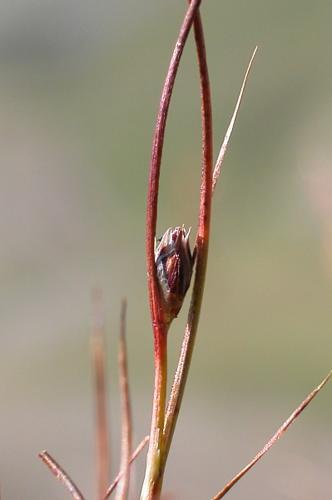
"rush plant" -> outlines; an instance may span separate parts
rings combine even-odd
[[[146,253],[148,292],[153,334],[155,375],[150,434],[138,446],[133,453],[131,443],[131,416],[129,399],[128,376],[125,337],[125,303],[122,307],[120,335],[119,364],[120,368],[120,388],[122,396],[122,447],[120,472],[112,484],[108,486],[109,451],[107,446],[108,436],[105,394],[105,365],[103,341],[104,333],[97,316],[93,337],[92,348],[96,379],[96,399],[97,427],[96,438],[98,454],[98,500],[105,500],[117,488],[117,499],[128,498],[130,464],[149,441],[144,481],[141,492],[141,500],[159,499],[161,495],[164,473],[185,388],[195,342],[203,297],[210,236],[210,223],[213,193],[220,174],[225,154],[240,105],[249,72],[256,53],[256,47],[249,62],[235,108],[214,166],[213,161],[211,97],[203,27],[199,9],[201,0],[192,0],[189,4],[171,58],[160,101],[153,140],[148,186],[146,218]],[[198,221],[192,251],[189,242],[189,231],[180,221],[177,227],[167,229],[159,241],[156,240],[159,182],[166,124],[173,89],[182,54],[191,28],[193,29],[198,61],[201,101],[202,150]],[[167,340],[173,321],[180,313],[184,298],[192,282],[190,302],[181,350],[168,401],[167,388],[169,375],[167,367]],[[220,492],[213,496],[214,500],[223,498],[236,483],[244,476],[284,433],[332,376],[332,372],[310,393],[251,461],[222,488]],[[67,488],[75,500],[85,499],[79,489],[64,471],[46,451],[39,455]]]

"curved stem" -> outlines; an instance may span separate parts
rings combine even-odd
[[[201,0],[192,0],[183,22],[170,63],[163,89],[155,129],[152,149],[147,200],[146,243],[147,265],[147,275],[151,316],[154,336],[155,372],[155,378],[152,421],[151,426],[149,448],[146,471],[141,498],[146,499],[158,498],[161,487],[162,479],[160,472],[160,460],[163,444],[163,434],[167,378],[166,358],[167,354],[167,323],[163,313],[163,305],[160,295],[156,271],[154,251],[156,228],[160,170],[166,123],[170,101],[180,60],[190,29]]]
[[[174,432],[190,366],[199,319],[204,288],[208,254],[212,191],[212,167],[213,155],[211,98],[207,63],[203,29],[200,14],[196,14],[194,25],[196,46],[200,73],[202,126],[202,171],[199,222],[196,240],[196,271],[189,313],[179,360],[167,409],[164,430],[165,450],[164,461],[165,465]]]
[[[78,487],[66,472],[56,461],[45,449],[37,455],[41,458],[41,459],[47,466],[56,478],[60,480],[64,485],[70,493],[73,499],[74,500],[84,500],[84,496],[80,491]]]
[[[160,101],[160,106],[157,118],[153,140],[147,199],[146,242],[147,266],[147,273],[149,294],[151,313],[154,331],[162,320],[161,302],[160,302],[154,255],[154,251],[156,228],[160,170],[166,123],[170,101],[181,56],[196,12],[200,4],[201,0],[193,0],[188,9],[179,34],[166,77]]]
[[[270,439],[264,446],[248,464],[225,485],[223,489],[212,498],[212,500],[219,500],[224,497],[233,486],[253,467],[270,449],[283,435],[287,431],[290,426],[311,402],[332,377],[332,369],[327,376],[322,381],[302,402],[284,422]]]

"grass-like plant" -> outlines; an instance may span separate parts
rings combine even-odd
[[[159,499],[161,495],[164,473],[185,388],[198,326],[203,296],[208,256],[211,211],[213,194],[221,169],[227,147],[239,108],[250,69],[256,53],[256,47],[250,60],[232,117],[215,164],[213,162],[211,97],[203,27],[199,9],[201,0],[191,0],[187,9],[171,59],[162,92],[153,139],[147,198],[146,243],[147,277],[154,345],[155,377],[150,435],[145,437],[136,449],[132,452],[131,419],[125,335],[125,319],[126,303],[122,305],[120,328],[119,366],[120,370],[120,389],[122,396],[122,444],[120,472],[110,486],[108,482],[109,457],[108,442],[108,430],[106,405],[104,330],[100,312],[100,297],[95,296],[95,324],[92,339],[92,352],[95,372],[97,465],[98,475],[98,500],[108,499],[114,490],[118,499],[127,499],[129,490],[130,464],[149,441],[144,480],[141,493],[141,500]],[[182,225],[167,230],[158,243],[156,239],[159,181],[166,123],[173,89],[182,54],[191,28],[194,32],[200,80],[201,102],[202,158],[199,210],[197,228],[192,252],[189,243],[189,231]],[[168,371],[167,366],[167,338],[173,321],[179,314],[192,277],[191,297],[181,350],[169,398],[167,402]],[[224,497],[237,482],[256,464],[302,412],[332,376],[332,371],[303,401],[252,460],[216,494],[212,498],[216,500]],[[79,489],[57,462],[45,451],[39,455],[67,488],[73,498],[77,500],[85,499]]]

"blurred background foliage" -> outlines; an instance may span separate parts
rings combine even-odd
[[[35,457],[44,446],[60,460],[90,497],[94,489],[93,403],[89,351],[90,317],[90,289],[97,284],[103,288],[107,322],[113,443],[113,473],[117,468],[119,410],[116,357],[120,301],[124,295],[129,301],[128,336],[136,441],[149,430],[153,368],[151,331],[146,294],[144,249],[145,199],[152,133],[163,81],[186,1],[114,0],[107,2],[51,0],[2,0],[0,7],[0,154],[1,160],[0,215],[1,436],[0,471],[2,499],[68,498]],[[331,27],[332,3],[327,1],[234,1],[206,0],[202,6],[213,95],[215,154],[226,129],[250,54],[256,44],[260,46],[214,200],[212,233],[206,290],[196,351],[165,486],[172,498],[207,499],[244,464],[303,397],[331,369],[332,225],[332,96]],[[229,498],[326,500],[331,498],[331,388],[327,388],[270,456],[236,488]],[[189,39],[179,73],[169,118],[161,180],[159,232],[174,224],[196,227],[200,166],[199,90],[193,38]],[[180,317],[170,335],[170,368],[175,365],[184,319]],[[136,470],[136,487],[139,483],[143,459]]]

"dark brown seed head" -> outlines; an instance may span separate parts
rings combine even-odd
[[[167,321],[170,322],[177,316],[181,308],[186,293],[189,287],[192,274],[193,264],[193,258],[190,250],[189,241],[189,236],[190,230],[187,232],[183,225],[182,227],[169,228],[164,234],[155,249],[155,259],[157,271],[157,275],[165,305]]]

